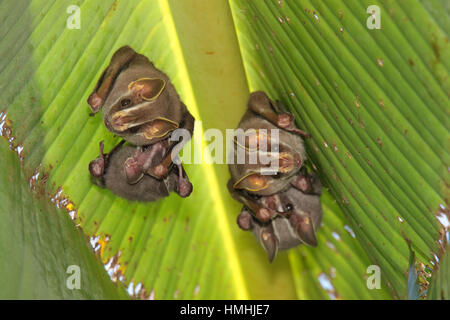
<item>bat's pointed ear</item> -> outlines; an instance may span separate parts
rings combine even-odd
[[[233,188],[236,189],[245,189],[245,190],[254,192],[259,191],[265,189],[269,186],[268,181],[268,179],[266,175],[262,175],[258,173],[250,173],[244,176],[234,183]]]
[[[269,227],[262,227],[260,230],[259,234],[259,238],[260,242],[267,254],[269,262],[272,262],[275,258],[277,254],[278,250],[278,244],[275,235],[271,226],[267,226]]]
[[[143,78],[132,82],[128,86],[129,90],[143,99],[143,100],[150,101],[156,100],[164,90],[167,82],[163,79],[155,78]]]
[[[163,118],[159,118],[152,121],[142,126],[140,132],[147,140],[151,140],[156,138],[160,138],[165,136],[179,127],[177,123],[168,119]]]
[[[255,151],[259,150],[266,151],[271,150],[271,139],[270,134],[268,134],[266,130],[255,129],[251,129],[244,132],[238,132],[234,138],[234,143],[239,147],[249,151]]]
[[[114,83],[114,82],[117,77],[123,70],[137,55],[137,54],[133,49],[128,46],[124,46],[117,50],[112,57],[109,65],[104,71],[98,81],[95,88],[89,97],[87,101],[91,108],[93,113],[97,113],[101,108]]]
[[[309,246],[316,247],[317,245],[317,239],[315,233],[314,227],[310,215],[302,211],[300,215],[295,213],[291,215],[290,219],[289,219],[296,232],[299,239]]]

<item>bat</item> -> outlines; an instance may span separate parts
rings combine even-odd
[[[123,140],[107,154],[104,154],[104,144],[100,141],[100,156],[89,163],[89,170],[95,183],[110,190],[115,194],[126,199],[145,202],[158,200],[167,196],[173,191],[183,197],[189,196],[192,191],[192,185],[189,181],[185,172],[181,165],[178,167],[173,167],[164,179],[158,179],[149,175],[145,175],[135,182],[131,183],[128,181],[125,164],[128,159],[132,158],[139,149],[135,146],[125,144]],[[144,160],[150,162],[158,162],[163,156],[162,149],[156,145],[152,145],[148,148],[158,149],[147,153]]]
[[[180,99],[168,76],[158,69],[144,56],[137,53],[127,45],[117,50],[112,57],[109,65],[100,77],[94,90],[88,98],[88,102],[94,114],[101,110],[105,125],[108,130],[121,137],[132,144],[137,146],[148,145],[164,139],[173,131],[178,128],[185,128],[192,132],[194,119]]]
[[[227,186],[233,198],[242,203],[244,207],[238,218],[238,225],[245,230],[252,230],[259,242],[267,252],[270,262],[274,259],[278,250],[287,249],[303,243],[313,246],[317,245],[315,234],[322,215],[320,204],[321,185],[317,175],[308,174],[305,166],[306,154],[302,137],[309,138],[309,134],[296,127],[293,116],[284,110],[280,102],[271,100],[266,93],[259,91],[251,94],[248,103],[248,109],[237,127],[242,130],[237,132],[234,142],[234,162],[229,165],[230,179]],[[270,163],[264,162],[257,157],[255,162],[250,162],[251,156],[262,154],[277,163],[276,170],[270,171]],[[242,162],[237,161],[239,151],[245,155]],[[293,208],[287,210],[284,206]]]
[[[127,45],[117,50],[112,57],[109,64],[100,77],[93,91],[88,98],[88,103],[92,111],[92,115],[101,111],[104,124],[109,131],[122,138],[127,142],[138,147],[135,153],[123,162],[127,184],[134,184],[148,175],[160,180],[167,177],[173,165],[171,151],[178,142],[171,141],[170,137],[175,130],[183,129],[188,132],[188,140],[192,136],[195,120],[181,100],[169,78],[166,74],[159,70],[143,55],[139,54]],[[157,161],[149,161],[149,159],[155,159],[151,153],[163,149],[165,156]],[[182,167],[178,166],[179,180],[183,180]],[[149,148],[153,144],[156,148]]]

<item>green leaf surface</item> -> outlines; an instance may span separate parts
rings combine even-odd
[[[58,209],[47,199],[41,195],[40,186],[31,181],[32,189],[23,175],[17,154],[9,148],[8,142],[4,139],[0,139],[0,156],[2,160],[0,171],[0,218],[2,222],[0,226],[0,272],[2,276],[0,280],[0,299],[126,299],[128,296],[123,288],[112,283],[105,272],[102,264],[94,254],[83,233],[79,228],[75,228],[70,218],[64,210]],[[79,274],[79,289],[72,287],[78,282],[72,277]],[[75,266],[80,271],[76,274],[70,270],[71,266]]]
[[[0,95],[4,102],[2,133],[20,156],[22,180],[28,182],[33,176],[41,187],[41,199],[50,199],[73,218],[100,257],[110,278],[126,287],[131,297],[157,299],[382,299],[406,296],[409,252],[405,237],[410,240],[419,260],[427,265],[438,248],[438,238],[442,229],[434,216],[446,193],[448,152],[443,146],[448,139],[448,40],[448,18],[442,14],[443,3],[436,1],[407,6],[390,1],[378,3],[382,9],[382,30],[365,30],[367,2],[345,1],[282,1],[130,0],[26,1],[0,1]],[[274,98],[279,98],[295,113],[299,126],[312,133],[313,139],[306,142],[312,166],[317,169],[327,189],[322,197],[324,216],[316,248],[301,247],[281,253],[271,265],[252,235],[239,229],[235,221],[241,207],[225,190],[229,176],[226,164],[187,164],[186,169],[195,190],[187,200],[174,195],[155,203],[129,202],[91,184],[87,164],[98,155],[98,142],[104,139],[107,152],[120,140],[107,131],[100,116],[90,117],[86,100],[113,53],[122,45],[129,45],[146,56],[170,77],[185,104],[196,119],[196,132],[190,145],[197,153],[209,144],[201,136],[202,130],[235,128],[245,110],[250,90],[264,89]],[[368,289],[368,267],[374,264],[381,266],[381,289]],[[81,29],[68,29],[68,5],[80,6]],[[36,287],[41,297],[55,297]],[[41,213],[51,218],[51,207]],[[99,296],[89,291],[82,298]],[[15,297],[29,297],[19,292]]]
[[[24,10],[31,18],[20,18],[2,40],[5,58],[2,62],[2,94],[8,103],[7,111],[17,146],[22,144],[25,169],[28,175],[36,171],[49,173],[45,191],[69,211],[91,241],[113,280],[123,282],[132,294],[139,297],[163,299],[182,298],[246,298],[247,294],[233,242],[229,238],[229,228],[214,171],[210,166],[188,166],[187,171],[197,190],[187,202],[174,195],[160,202],[148,204],[131,203],[93,185],[90,180],[87,164],[97,156],[99,140],[104,140],[107,151],[119,141],[106,130],[100,117],[90,118],[86,99],[114,51],[126,44],[146,55],[159,67],[169,74],[183,99],[198,120],[198,113],[180,49],[168,3],[164,1],[34,1],[29,6],[17,9],[13,4],[3,1],[4,14],[20,16]],[[80,30],[66,28],[66,8],[71,4],[80,6],[82,21]],[[201,184],[208,177],[210,184]],[[31,27],[27,32],[22,29],[27,26]]]
[[[322,179],[336,198],[357,238],[373,263],[380,266],[382,276],[394,297],[407,298],[407,284],[409,251],[406,239],[410,241],[419,261],[430,267],[434,253],[439,251],[438,240],[444,232],[435,216],[448,195],[448,121],[449,91],[448,68],[450,52],[448,42],[448,9],[443,2],[409,1],[253,1],[235,0],[232,8],[251,90],[263,89],[289,106],[296,116],[299,126],[313,135],[307,143],[310,158],[317,168]],[[365,12],[369,5],[378,5],[381,11],[381,29],[370,30],[365,26],[369,15]]]

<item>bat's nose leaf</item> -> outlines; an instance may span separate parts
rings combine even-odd
[[[129,110],[134,108],[132,108],[124,110],[115,113],[112,117],[112,125],[115,130],[121,132],[126,130],[131,127],[138,125],[136,122],[139,118],[138,117],[138,112],[135,111],[137,110]]]

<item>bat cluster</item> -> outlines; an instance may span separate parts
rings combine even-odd
[[[233,197],[244,205],[242,210],[237,219],[238,226],[244,230],[252,231],[256,238],[267,253],[269,261],[273,261],[278,251],[291,248],[303,243],[312,246],[318,245],[315,234],[321,222],[322,214],[320,199],[321,191],[321,183],[315,174],[307,172],[305,165],[306,155],[302,137],[310,136],[295,126],[293,116],[285,111],[279,102],[274,102],[263,92],[253,92],[250,97],[247,111],[239,124],[238,129],[244,129],[236,133],[234,144],[234,160],[240,151],[244,153],[246,161],[242,162],[234,161],[229,167],[231,178],[228,183],[228,189]],[[259,155],[264,154],[270,157],[276,157],[277,165],[275,172],[269,172],[268,163],[257,160],[252,163],[248,161],[255,153]],[[271,132],[278,132],[277,148],[269,149],[273,140],[270,136]],[[243,132],[247,132],[246,136],[238,136]]]
[[[181,164],[174,164],[172,160],[172,151],[175,146],[175,142],[169,140],[173,131],[180,128],[186,129],[192,135],[194,127],[194,119],[180,99],[168,76],[159,70],[144,56],[135,52],[132,48],[125,46],[115,52],[108,66],[101,76],[95,88],[89,97],[88,102],[94,115],[101,110],[105,126],[109,131],[124,139],[106,155],[103,150],[103,142],[100,142],[100,156],[89,163],[89,170],[95,182],[102,187],[106,187],[119,196],[132,200],[143,201],[153,201],[168,196],[172,190],[182,197],[188,197],[192,191],[192,186]]]
[[[101,110],[106,129],[124,139],[108,153],[104,153],[104,144],[100,141],[100,156],[89,163],[89,171],[95,183],[124,198],[140,201],[154,201],[167,196],[173,191],[183,198],[189,196],[193,188],[181,164],[174,163],[172,155],[177,143],[170,138],[176,129],[184,129],[192,135],[194,127],[194,119],[180,99],[169,78],[159,70],[144,56],[127,46],[123,46],[115,53],[87,101],[94,114]],[[312,246],[317,246],[316,233],[322,218],[320,198],[322,185],[315,173],[308,173],[305,165],[306,157],[303,138],[310,136],[296,127],[293,116],[285,110],[279,102],[272,101],[264,92],[253,92],[250,97],[247,110],[239,124],[234,141],[234,161],[229,167],[231,178],[227,184],[232,197],[244,205],[237,219],[238,226],[253,233],[267,253],[269,261],[273,261],[278,251],[288,249],[303,243]],[[239,154],[243,155],[244,161],[236,161]],[[272,161],[262,161],[261,155]],[[272,167],[275,159],[276,166]]]

